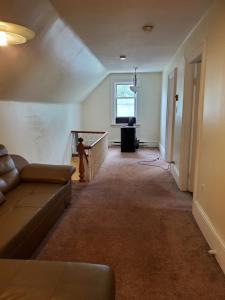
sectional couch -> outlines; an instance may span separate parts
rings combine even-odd
[[[0,194],[2,204],[0,206],[0,226],[1,230],[0,239],[0,257],[5,258],[29,258],[40,242],[57,219],[62,213],[65,208],[69,203],[71,198],[71,177],[75,169],[71,166],[60,166],[37,164],[30,164],[22,157],[15,155],[10,156],[4,146],[0,144]]]
[[[22,260],[17,259],[25,259],[29,258],[40,243],[51,227],[69,204],[71,197],[71,177],[75,170],[73,166],[60,166],[37,164],[29,164],[23,157],[16,155],[9,155],[7,149],[2,145],[0,145],[0,299],[8,300],[12,299],[41,300],[76,300],[115,300],[115,294],[114,279],[112,271],[108,266],[91,264],[56,262],[49,262]]]

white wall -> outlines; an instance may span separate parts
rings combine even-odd
[[[198,154],[196,184],[194,193],[193,212],[195,217],[211,248],[217,251],[216,257],[225,273],[225,191],[224,187],[225,181],[225,90],[225,41],[224,37],[225,27],[225,2],[222,0],[216,0],[212,8],[201,22],[180,48],[171,62],[167,67],[164,74],[161,121],[161,143],[165,145],[165,118],[166,110],[167,80],[169,72],[176,66],[178,69],[178,83],[177,92],[180,96],[180,100],[177,105],[177,111],[175,125],[175,151],[174,156],[179,178],[180,160],[181,135],[183,99],[184,91],[184,82],[185,58],[189,57],[205,44],[206,49],[205,64],[205,82],[203,96],[203,105],[202,126],[200,129],[199,140],[200,144]]]
[[[167,97],[168,77],[170,72],[177,68],[177,88],[176,92],[180,98],[176,103],[175,127],[174,132],[174,139],[173,158],[175,165],[176,172],[179,177],[180,159],[180,151],[181,143],[180,145],[182,124],[183,110],[184,88],[184,84],[185,64],[187,59],[194,53],[203,47],[207,34],[207,30],[208,22],[207,18],[203,18],[201,21],[180,47],[170,62],[163,71],[162,88],[161,116],[160,127],[160,143],[163,149],[165,148],[166,136],[166,124],[167,102]]]
[[[61,164],[68,163],[70,160],[70,131],[73,129],[79,129],[80,125],[80,104],[57,104],[35,103],[24,103],[18,102],[0,101],[0,143],[4,144],[8,149],[10,153],[18,154],[23,156],[31,162]]]
[[[137,130],[138,138],[142,141],[147,142],[152,146],[158,146],[159,142],[160,124],[159,125],[161,93],[161,73],[139,73],[138,78],[139,93],[138,96],[138,122],[140,125]],[[128,79],[132,81],[133,75],[131,74],[111,74],[90,94],[82,104],[82,128],[86,130],[105,130],[110,132],[109,141],[120,141],[120,130],[119,126],[112,126],[112,84],[115,80]]]

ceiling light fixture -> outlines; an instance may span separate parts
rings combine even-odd
[[[125,60],[128,58],[124,55],[120,55],[120,60],[124,61]]]
[[[143,31],[148,32],[152,32],[154,28],[154,26],[152,25],[145,25],[142,27]]]
[[[130,86],[130,90],[136,94],[138,90],[137,81],[137,69],[139,68],[135,67],[135,69],[133,81],[133,86]]]
[[[0,46],[14,45],[26,43],[29,40],[33,39],[35,35],[35,33],[31,30],[23,26],[12,23],[11,23],[0,21]]]
[[[5,32],[1,32],[0,30],[0,46],[7,46],[7,37]]]

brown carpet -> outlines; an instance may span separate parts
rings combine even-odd
[[[138,161],[151,159],[157,152],[149,149],[141,150],[134,154],[121,154],[118,148],[112,148],[108,157],[94,181],[87,185],[78,185],[74,187],[72,204],[46,239],[40,249],[37,258],[45,260],[89,262],[109,265],[115,270],[117,300],[219,300],[225,300],[225,278],[214,258],[207,253],[209,248],[191,215],[191,195],[180,192],[169,172],[158,168],[138,164]],[[166,168],[166,164],[161,161],[160,165]]]

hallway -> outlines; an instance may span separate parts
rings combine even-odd
[[[119,148],[111,148],[107,158],[93,182],[89,184],[76,184],[73,189],[73,199],[71,205],[50,233],[42,245],[36,259],[47,260],[89,262],[110,265],[115,272],[117,300],[225,300],[225,282],[223,274],[213,257],[208,255],[209,248],[195,222],[191,212],[191,198],[189,194],[180,192],[168,170],[165,162],[152,162],[160,167],[143,165],[139,162],[152,160],[160,154],[155,150],[140,149],[135,153],[120,153]]]

